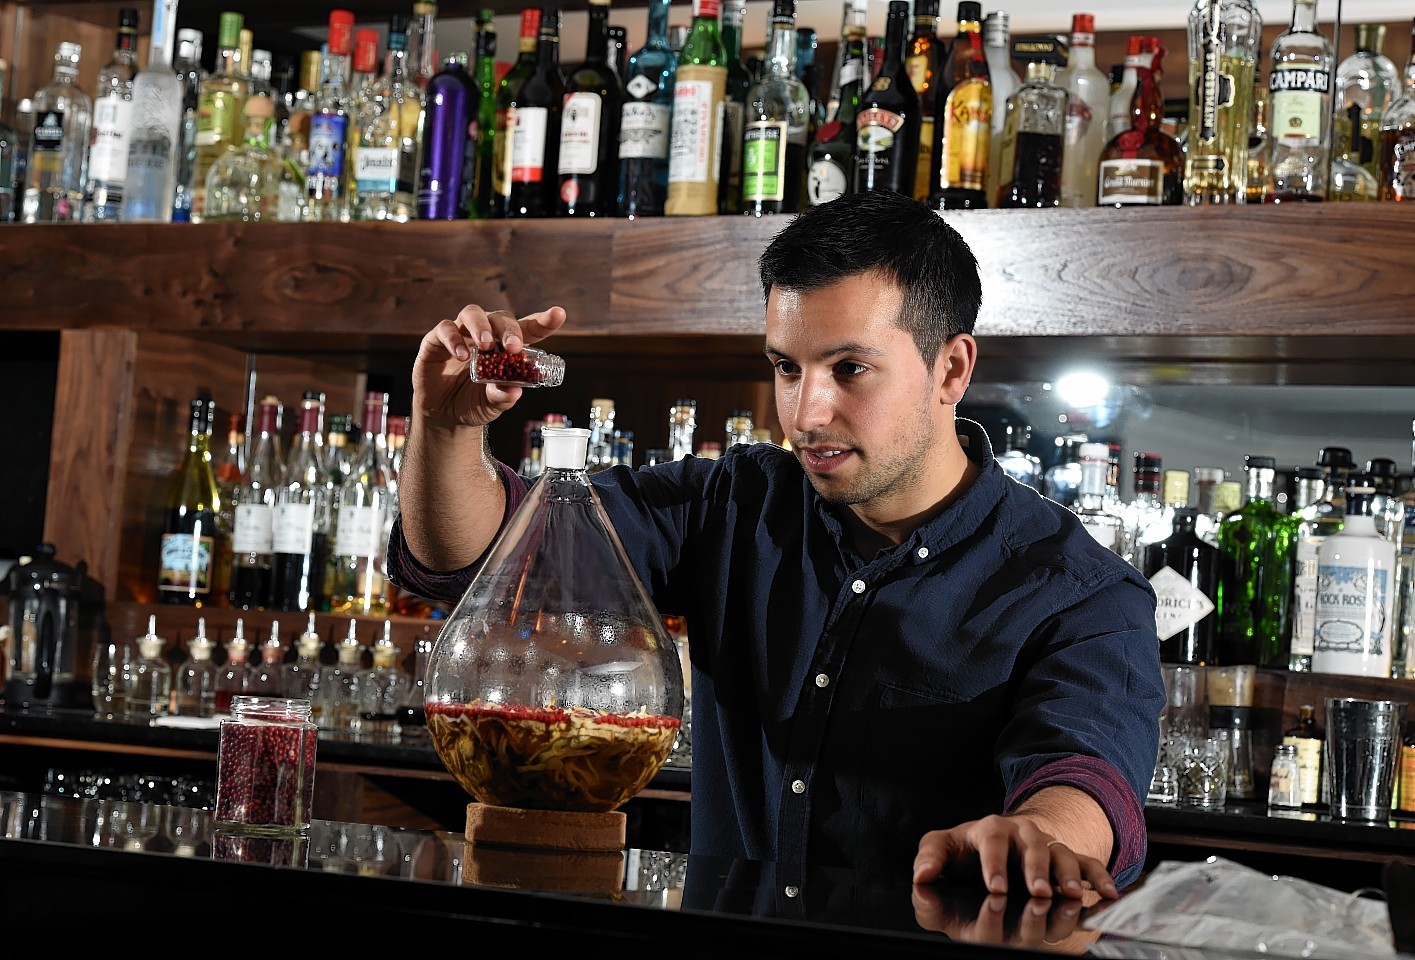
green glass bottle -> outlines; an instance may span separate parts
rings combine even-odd
[[[1216,655],[1218,664],[1254,664],[1261,667],[1284,669],[1288,668],[1291,621],[1291,600],[1301,517],[1282,513],[1275,504],[1273,494],[1276,460],[1270,456],[1245,456],[1245,501],[1241,508],[1225,517],[1218,529],[1218,545],[1223,556],[1219,598],[1220,627]]]
[[[727,77],[724,95],[723,140],[720,156],[719,191],[719,214],[736,214],[740,212],[742,189],[743,138],[750,92],[755,78],[742,59],[742,28],[745,15],[745,0],[723,0],[720,29],[726,57]]]
[[[496,55],[497,39],[493,9],[483,8],[477,16],[477,54],[474,72],[474,82],[478,96],[476,118],[478,135],[476,151],[471,214],[473,218],[487,218],[491,216],[492,194],[492,171],[495,145],[497,105]]]
[[[718,213],[718,186],[722,128],[718,120],[724,101],[727,76],[726,54],[719,28],[720,0],[694,0],[692,25],[679,57],[679,66],[676,78],[670,146],[669,186],[665,214],[669,216],[691,216],[712,215]]]
[[[215,410],[215,402],[204,396],[191,401],[190,432],[186,453],[170,484],[164,509],[164,525],[159,552],[158,592],[161,602],[202,607],[213,601],[213,581],[218,544],[217,520],[220,498],[211,464],[210,441]]]

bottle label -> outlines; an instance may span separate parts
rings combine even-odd
[[[856,117],[857,149],[863,155],[868,163],[880,168],[888,168],[896,135],[906,121],[901,115],[876,107],[871,107],[861,111]]]
[[[1156,628],[1159,640],[1163,641],[1190,628],[1212,614],[1216,608],[1213,600],[1183,575],[1169,566],[1164,566],[1149,579],[1157,597],[1156,614]]]
[[[1293,614],[1290,653],[1292,657],[1310,657],[1314,653],[1318,572],[1318,548],[1325,537],[1314,535],[1304,535],[1298,542],[1296,552],[1296,566],[1293,591]]]
[[[243,503],[236,506],[234,527],[232,537],[232,553],[237,554],[270,554],[273,550],[273,509],[266,503]]]
[[[311,125],[306,183],[307,191],[321,195],[337,195],[342,187],[347,126],[347,117],[335,114],[315,114],[311,120]]]
[[[274,508],[273,525],[273,552],[282,554],[309,555],[313,546],[314,505],[309,503],[277,503]]]
[[[566,95],[563,102],[559,151],[558,170],[559,174],[586,175],[595,173],[598,167],[598,150],[602,101],[599,94],[591,92],[575,92]]]
[[[815,161],[810,168],[808,176],[808,200],[813,205],[819,205],[838,198],[847,192],[849,185],[846,172],[834,158],[828,158]]]
[[[128,140],[132,126],[133,104],[131,100],[116,96],[100,98],[95,105],[93,138],[89,155],[89,180],[120,183],[126,178],[128,160]]]
[[[514,124],[510,129],[509,159],[510,167],[508,179],[510,183],[541,183],[544,175],[545,148],[549,114],[548,109],[543,107],[521,107],[508,112],[513,114]]]
[[[1290,147],[1310,146],[1319,143],[1328,110],[1331,77],[1329,72],[1308,67],[1289,65],[1273,68],[1269,80],[1271,120],[1268,127],[1270,135],[1275,136],[1282,145]]]
[[[65,111],[53,109],[36,116],[31,149],[36,153],[61,152],[63,144],[64,124]]]
[[[1285,735],[1282,742],[1294,746],[1297,762],[1302,804],[1317,804],[1321,798],[1321,761],[1323,740],[1318,738],[1290,735]]]
[[[1403,745],[1400,750],[1398,785],[1398,798],[1397,809],[1407,812],[1415,812],[1415,745]]]
[[[782,201],[785,196],[785,180],[787,125],[784,121],[754,121],[746,125],[744,133],[742,171],[742,197],[744,202],[763,201]]]
[[[920,138],[915,167],[914,191],[913,195],[916,200],[927,201],[931,186],[936,159],[934,153],[935,135],[935,123],[933,117],[923,116],[920,121]]]
[[[718,172],[716,145],[720,142],[726,74],[725,67],[705,67],[698,65],[681,66],[675,84],[671,131],[669,183],[702,184],[711,186],[711,205],[701,213],[715,213]]]
[[[1195,87],[1191,102],[1197,105],[1196,116],[1191,117],[1191,129],[1198,143],[1211,149],[1219,144],[1221,113],[1234,105],[1236,86],[1233,76],[1225,70],[1221,55],[1226,41],[1224,26],[1222,20],[1223,4],[1210,3],[1202,27],[1203,33],[1199,40],[1200,54],[1197,70],[1191,74],[1195,79]],[[1222,156],[1204,157],[1220,171],[1227,161]]]
[[[153,130],[150,135],[133,138],[130,143],[127,160],[129,169],[143,171],[149,174],[164,174],[171,161],[173,141],[165,135],[159,135]]]
[[[384,528],[382,507],[377,506],[346,506],[339,509],[335,547],[336,555],[342,557],[376,557],[382,552]]]
[[[354,154],[354,171],[357,191],[365,194],[392,193],[397,189],[400,160],[400,150],[395,147],[376,147],[360,146]]]
[[[646,159],[663,160],[669,157],[669,137],[671,118],[671,108],[666,105],[633,100],[625,102],[622,113],[619,140],[619,155],[621,159]]]
[[[163,534],[160,544],[160,561],[159,592],[176,592],[204,596],[210,594],[212,561],[214,553],[214,541],[212,537],[196,537],[189,533]]]
[[[1100,205],[1114,204],[1137,205],[1161,205],[1163,200],[1164,173],[1162,161],[1136,158],[1102,160],[1100,164],[1098,201]]]
[[[1390,570],[1352,565],[1319,564],[1318,571],[1314,639],[1314,670],[1320,672],[1365,675],[1389,676],[1391,653],[1388,631],[1390,624]]]
[[[1404,130],[1394,144],[1391,182],[1393,198],[1401,200],[1415,200],[1415,132]]]
[[[985,187],[990,145],[993,105],[991,84],[985,79],[971,78],[956,85],[947,97],[943,136],[945,152],[940,171],[942,187],[982,191]]]
[[[241,104],[227,91],[207,91],[200,95],[198,103],[196,143],[200,147],[211,147],[223,143],[235,143],[240,141]]]
[[[505,198],[509,196],[511,187],[511,153],[510,142],[515,123],[515,107],[497,111],[495,126],[496,134],[493,141],[492,184],[492,191],[494,195]]]

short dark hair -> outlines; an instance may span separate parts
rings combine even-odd
[[[757,262],[765,300],[776,286],[801,292],[823,287],[871,270],[879,270],[899,284],[905,293],[896,325],[909,333],[930,369],[942,345],[957,334],[973,332],[981,301],[981,286],[976,259],[963,238],[926,204],[890,191],[869,191],[845,195],[800,213],[773,238]]]

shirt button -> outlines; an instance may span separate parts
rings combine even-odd
[[[793,885],[789,885],[784,888],[783,892],[786,897],[792,899],[796,898],[799,894],[799,887]]]
[[[919,559],[925,559],[929,556],[930,550],[926,547],[920,547],[917,551],[917,555]]]
[[[828,686],[830,682],[829,677],[823,673],[818,675],[813,679],[818,688],[824,688]]]
[[[855,594],[862,594],[866,589],[865,581],[857,579],[852,583],[851,588]]]
[[[791,783],[791,790],[796,794],[801,794],[805,792],[806,786],[803,781],[798,779]]]

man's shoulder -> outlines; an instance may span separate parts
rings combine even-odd
[[[1002,535],[1007,550],[1014,561],[1074,582],[1080,587],[1093,588],[1125,580],[1144,582],[1137,570],[1122,557],[1098,543],[1090,534],[1073,511],[1028,486],[1006,477],[1001,501]]]

